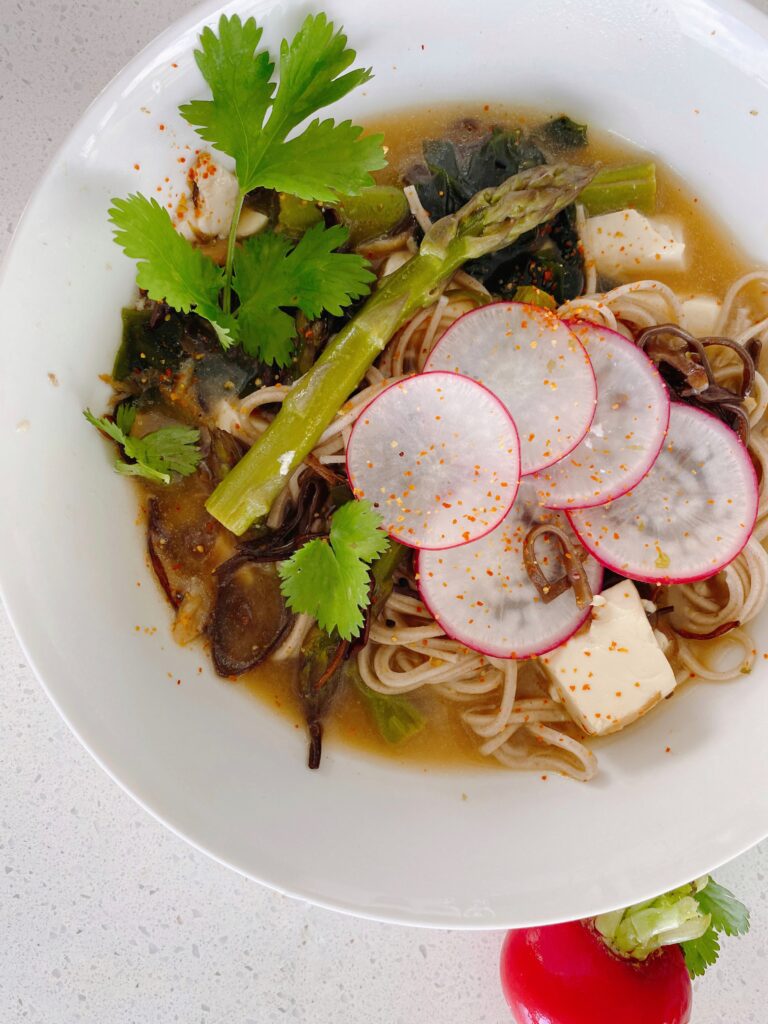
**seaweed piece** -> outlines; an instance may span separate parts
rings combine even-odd
[[[568,116],[564,114],[546,122],[534,133],[544,146],[549,146],[558,151],[571,150],[585,147],[588,143],[588,126],[575,121]]]
[[[466,133],[461,141],[431,140],[425,142],[423,148],[425,164],[411,170],[409,176],[424,207],[433,219],[455,212],[473,195],[482,189],[495,186],[520,170],[546,162],[541,149],[519,129],[505,130],[495,128],[480,140]],[[558,305],[582,293],[584,282],[583,258],[575,223],[575,208],[570,206],[546,223],[520,237],[513,245],[466,264],[466,272],[481,281],[492,293],[511,299],[519,286],[533,286],[551,295]]]
[[[455,212],[483,188],[499,186],[506,179],[522,170],[545,163],[542,151],[518,129],[506,130],[495,127],[479,144],[475,138],[470,144],[445,140],[428,140],[423,143],[424,165],[413,170],[410,178],[416,189],[423,206],[434,220]]]

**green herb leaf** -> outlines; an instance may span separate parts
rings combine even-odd
[[[282,366],[289,364],[296,332],[294,319],[280,307],[297,307],[311,320],[326,311],[338,316],[344,307],[367,292],[374,277],[364,259],[358,255],[334,251],[346,241],[347,230],[338,226],[327,229],[318,224],[305,233],[295,246],[283,235],[265,232],[248,239],[235,253],[235,285],[241,303],[237,316],[240,337],[247,353]]]
[[[720,948],[717,932],[710,927],[702,936],[697,939],[681,943],[687,969],[691,978],[702,976],[710,966],[716,962],[719,956]]]
[[[204,30],[196,60],[212,92],[212,100],[191,102],[179,108],[182,115],[204,138],[234,158],[242,194],[260,186],[291,192],[308,199],[334,199],[339,192],[353,192],[373,182],[369,172],[385,165],[381,135],[358,139],[362,129],[316,121],[289,143],[284,142],[289,132],[317,111],[339,99],[371,77],[370,69],[357,69],[343,74],[355,59],[355,52],[346,46],[346,37],[322,14],[307,17],[291,44],[283,40],[280,53],[280,80],[276,91],[271,79],[274,67],[267,51],[256,52],[262,35],[253,17],[242,23],[237,16],[219,18],[218,36],[210,29]],[[301,166],[307,160],[321,161],[319,166]]]
[[[251,180],[259,161],[260,137],[264,119],[274,92],[272,77],[274,65],[267,50],[256,53],[263,31],[251,17],[243,24],[237,14],[229,18],[223,15],[218,22],[218,35],[207,26],[200,36],[201,49],[194,53],[199,68],[211,89],[213,99],[193,101],[180,107],[180,113],[206,141],[235,159],[238,178],[244,191],[248,190],[247,182]]]
[[[729,890],[710,878],[706,885],[697,892],[695,896],[703,913],[711,915],[711,927],[717,931],[721,931],[730,936],[747,934],[751,923],[748,909]]]
[[[389,545],[388,538],[380,526],[381,520],[367,501],[351,501],[339,508],[332,517],[329,540],[315,539],[303,545],[286,561],[279,566],[283,594],[292,611],[306,613],[315,618],[320,628],[329,634],[335,629],[340,637],[347,640],[359,634],[364,621],[363,610],[369,602],[370,580],[370,562],[381,554]]]
[[[723,933],[729,936],[742,935],[749,931],[750,923],[749,913],[746,907],[728,890],[709,877],[703,885],[698,886],[694,896],[702,913],[708,915],[710,923],[707,930],[700,938],[681,943],[690,977],[700,976],[717,960],[720,950],[719,934]]]
[[[236,324],[232,317],[222,312],[218,305],[218,296],[223,283],[223,271],[198,249],[189,244],[175,229],[168,212],[156,201],[135,193],[124,199],[114,198],[108,215],[115,228],[114,237],[127,256],[138,260],[137,283],[154,300],[167,302],[171,307],[185,313],[192,310],[211,322],[225,346],[233,341]]]
[[[300,135],[280,145],[271,146],[265,154],[258,175],[260,185],[293,194],[302,199],[333,202],[343,195],[357,194],[364,188],[374,184],[369,171],[386,165],[381,153],[381,135],[362,136],[362,129],[348,121],[337,124],[330,119],[322,120],[314,119]]]
[[[103,417],[95,417],[89,409],[84,410],[84,415],[88,422],[107,435],[122,448],[126,457],[135,461],[127,462],[117,458],[114,465],[115,470],[123,475],[140,476],[155,482],[170,483],[172,471],[186,477],[195,471],[202,457],[198,445],[200,435],[197,429],[182,426],[162,428],[140,438],[129,436],[135,419],[136,409],[124,402],[118,409],[115,422]]]

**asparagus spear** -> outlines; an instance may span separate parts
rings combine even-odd
[[[656,201],[656,171],[654,162],[641,163],[612,168],[605,168],[596,173],[592,180],[582,192],[579,199],[590,216],[613,212],[628,207],[633,207],[642,213],[649,214],[654,213]]]
[[[524,233],[551,218],[576,198],[594,175],[594,169],[567,164],[534,166],[511,177],[497,187],[481,190],[461,210],[436,222],[425,235],[418,254],[381,284],[358,313],[333,339],[311,369],[295,384],[269,428],[215,490],[206,504],[209,513],[235,534],[241,535],[254,521],[266,515],[293,469],[303,461],[395,332],[420,309],[432,303],[439,289],[463,263],[506,247]]]

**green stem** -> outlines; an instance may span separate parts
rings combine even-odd
[[[232,277],[233,273],[233,265],[237,235],[237,230],[246,192],[240,189],[237,199],[228,237],[225,271],[225,275],[223,299],[223,311],[228,314],[231,310]]]

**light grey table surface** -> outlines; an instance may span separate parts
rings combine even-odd
[[[101,771],[63,724],[37,684],[0,607],[0,1022],[48,1024],[220,1024],[262,1024],[287,1020],[325,1024],[501,1024],[509,1019],[496,979],[501,933],[457,933],[400,928],[351,919],[284,898],[244,879],[197,853],[147,815]],[[141,46],[192,5],[179,0],[0,0],[0,255],[5,249],[31,188],[61,139],[93,96]],[[718,877],[745,898],[753,913],[753,930],[746,939],[729,942],[718,966],[696,987],[694,1024],[763,1024],[768,1018],[768,842],[721,870]],[[697,797],[706,814],[706,791]]]

